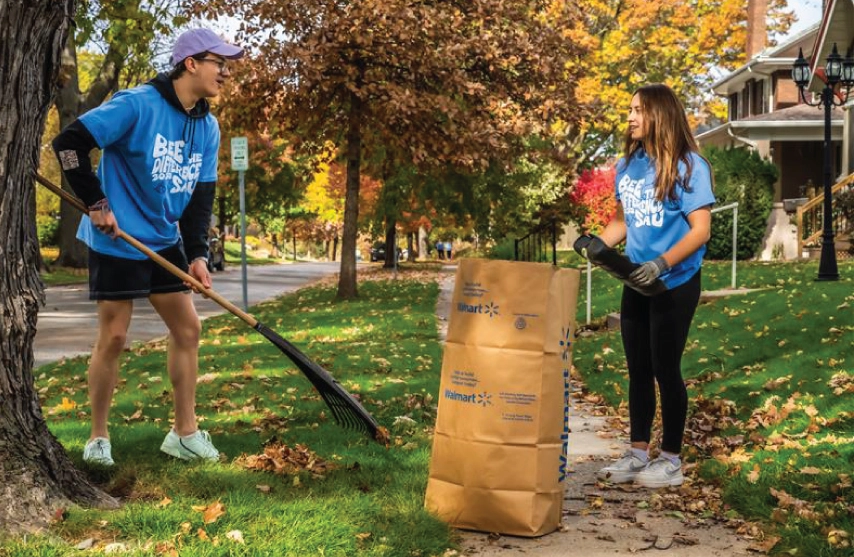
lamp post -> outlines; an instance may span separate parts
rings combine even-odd
[[[817,280],[823,281],[838,280],[839,278],[836,255],[834,233],[832,219],[832,175],[831,110],[833,106],[842,106],[847,102],[851,88],[854,84],[854,60],[849,52],[844,61],[838,52],[836,43],[834,43],[832,53],[826,58],[824,86],[821,92],[821,99],[814,103],[807,99],[805,90],[810,81],[810,67],[801,49],[792,69],[792,78],[798,87],[801,100],[810,106],[824,106],[824,120],[823,219],[822,246]],[[837,85],[841,86],[838,95],[836,89]]]

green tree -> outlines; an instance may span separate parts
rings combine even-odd
[[[299,138],[303,149],[329,142],[343,147],[347,168],[342,264],[337,296],[348,299],[357,296],[355,257],[360,179],[364,160],[382,148],[393,165],[414,163],[419,166],[455,165],[464,168],[485,168],[490,160],[511,160],[527,134],[548,130],[552,121],[574,121],[578,109],[573,100],[574,74],[568,62],[580,52],[576,44],[567,39],[565,31],[578,17],[576,4],[563,0],[490,0],[423,2],[412,0],[361,0],[349,2],[329,2],[318,0],[270,0],[238,4],[227,0],[197,1],[195,13],[213,16],[228,15],[241,20],[241,38],[258,55],[253,78],[242,85],[248,97],[256,100],[257,118],[273,120]]]
[[[718,206],[723,206],[734,202],[738,203],[738,221],[737,258],[742,260],[753,258],[761,248],[767,226],[767,220],[773,205],[774,184],[778,177],[778,170],[772,162],[763,159],[754,151],[741,148],[720,149],[712,147],[703,152],[711,164],[715,180],[715,195]],[[712,219],[711,238],[707,246],[706,257],[712,259],[726,259],[731,257],[732,249],[732,218],[722,214]]]

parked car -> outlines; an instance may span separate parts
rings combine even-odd
[[[386,253],[386,245],[382,242],[378,242],[371,248],[370,253],[370,262],[385,261]],[[398,247],[397,252],[398,261],[402,260],[405,256],[406,250],[400,250]]]
[[[385,261],[385,243],[377,243],[370,249],[370,262]]]
[[[224,271],[225,260],[224,243],[219,235],[211,233],[208,242],[209,251],[208,268],[211,272],[215,270],[220,271]]]

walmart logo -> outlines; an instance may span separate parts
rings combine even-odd
[[[491,317],[499,315],[499,306],[491,302],[484,304],[467,304],[464,302],[457,302],[457,311],[462,313],[483,314],[488,315],[491,319]]]
[[[479,405],[484,407],[492,405],[491,399],[492,395],[486,392],[480,393],[473,393],[469,394],[461,393],[452,389],[445,389],[444,394],[444,398],[460,402]]]

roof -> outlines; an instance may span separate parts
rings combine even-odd
[[[803,104],[730,122],[729,123],[734,134],[740,137],[752,140],[790,141],[822,141],[824,137],[824,110]],[[843,133],[843,116],[842,109],[834,107],[831,111],[831,140],[841,140]]]
[[[784,109],[780,109],[772,112],[752,116],[731,122],[735,127],[739,127],[739,123],[750,122],[810,122],[817,121],[823,124],[824,118],[824,110],[820,107],[815,107],[804,104],[799,104]],[[831,111],[831,122],[837,121],[841,124],[843,120],[843,115],[842,110],[837,107],[833,107]]]
[[[812,74],[809,86],[811,90],[818,92],[824,87],[824,81],[815,77],[815,70],[819,67],[823,67],[827,56],[831,53],[834,43],[838,44],[840,53],[844,56],[847,49],[854,40],[854,0],[830,0],[827,4],[812,50],[816,54],[811,58],[810,67]]]
[[[735,140],[740,140],[750,144],[755,141],[763,140],[778,141],[824,141],[824,112],[816,107],[801,104],[772,112],[725,123],[696,135],[697,142],[713,141],[716,137],[730,136]],[[831,112],[831,140],[841,140],[843,133],[843,110],[835,106]]]
[[[749,61],[712,85],[713,91],[719,95],[726,96],[741,91],[745,83],[750,80],[767,76],[778,70],[790,70],[796,59],[799,48],[804,48],[809,56],[810,47],[814,42],[821,25],[817,23],[812,26],[792,36],[788,37],[777,46],[767,48],[757,54]]]

